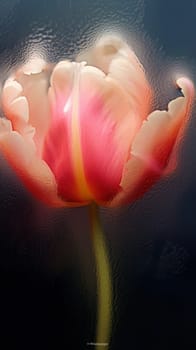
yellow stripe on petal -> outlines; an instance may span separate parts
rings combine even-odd
[[[85,176],[83,159],[81,145],[80,125],[79,106],[79,92],[80,94],[79,88],[80,72],[81,68],[86,63],[77,64],[79,63],[72,63],[75,65],[74,76],[73,89],[72,110],[71,127],[72,133],[71,131],[72,137],[72,151],[73,169],[79,196],[83,199],[92,199],[92,194],[89,187]],[[67,108],[67,106],[64,107]]]

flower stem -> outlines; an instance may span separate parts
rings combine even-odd
[[[97,284],[97,296],[98,300],[97,305],[97,319],[96,340],[95,344],[96,350],[100,349],[104,346],[104,350],[108,350],[112,323],[112,289],[111,274],[110,265],[101,224],[98,211],[98,207],[94,204],[91,204],[90,209],[90,215],[92,231],[92,237],[95,259],[96,268]]]

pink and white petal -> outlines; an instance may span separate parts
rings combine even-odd
[[[12,122],[14,130],[15,129],[17,129],[17,123],[20,122],[23,124],[27,124],[29,120],[29,111],[28,102],[26,98],[27,97],[22,96],[22,86],[17,82],[13,80],[9,79],[10,80],[5,83],[2,94],[2,103],[4,112],[7,118]]]
[[[108,76],[110,76],[117,81],[127,94],[129,96],[131,105],[136,114],[140,116],[141,123],[144,120],[149,112],[152,100],[152,93],[151,88],[147,80],[144,68],[137,57],[132,49],[123,41],[118,48],[118,54],[114,55],[113,59],[112,59],[108,68]]]
[[[7,118],[1,118],[0,116],[0,136],[3,136],[1,135],[9,133],[14,129],[12,129],[12,125],[11,121],[6,119]]]
[[[84,61],[90,66],[96,67],[101,70],[107,75],[110,70],[110,66],[113,59],[119,57],[125,57],[132,61],[132,63],[137,70],[139,62],[137,58],[133,52],[121,37],[116,35],[103,35],[100,39],[96,41],[94,45],[88,49],[81,52],[77,57],[77,61],[80,62]],[[129,55],[131,56],[129,59]]]
[[[28,123],[29,117],[29,109],[28,102],[26,98],[27,97],[21,96],[13,100],[11,104],[10,103],[10,108],[9,110],[10,114],[14,116],[15,118],[20,119],[25,123]]]
[[[65,99],[70,93],[72,87],[74,71],[77,64],[74,64],[74,62],[72,62],[65,60],[67,61],[62,61],[57,64],[54,68],[51,75],[50,82],[52,88],[57,97],[60,92],[63,95],[65,95]]]
[[[86,61],[87,64],[98,68],[106,74],[116,80],[119,85],[123,88],[125,92],[129,96],[132,108],[140,117],[142,122],[149,112],[152,92],[148,82],[147,81],[144,69],[132,49],[120,37],[113,35],[105,35],[97,41],[94,47],[81,53],[78,57],[78,61]]]
[[[152,94],[150,86],[147,81],[144,70],[140,63],[136,59],[135,54],[130,50],[127,54],[127,56],[118,56],[113,59],[110,65],[109,70],[108,76],[110,76],[122,87],[129,98],[131,107],[140,118],[141,122],[146,118],[149,112],[151,106],[152,98]]]
[[[81,52],[77,57],[77,61],[80,62],[84,61],[90,66],[96,67],[97,68],[101,70],[106,74],[108,74],[110,64],[115,55],[118,55],[119,50],[123,47],[124,47],[124,43],[122,39],[120,37],[113,35],[104,35],[90,48]]]
[[[26,134],[26,130],[30,128],[30,125],[28,124],[29,116],[29,112],[28,103],[26,97],[22,96],[21,96],[19,97],[18,97],[14,100],[13,101],[6,110],[6,115],[9,120],[11,120],[12,124],[14,130],[16,130],[22,135],[26,136],[27,142],[29,139],[29,142],[33,142],[32,137],[33,139],[34,133],[34,128],[31,127],[32,131],[31,135],[28,131]]]
[[[49,81],[52,68],[45,62],[39,58],[34,58],[28,62],[23,66],[17,70],[14,76],[15,81],[21,85],[22,89],[22,94],[27,98],[29,109],[29,122],[35,130],[34,140],[36,144],[38,153],[41,154],[43,144],[43,140],[47,132],[50,122],[50,115],[49,110],[48,95]]]
[[[5,85],[3,91],[2,97],[3,109],[6,116],[11,123],[12,129],[19,132],[25,139],[29,143],[35,148],[35,144],[33,139],[35,130],[28,122],[29,118],[29,109],[28,102],[26,97],[20,95],[22,91],[21,85],[15,81],[10,79]]]
[[[65,61],[57,64],[55,67],[51,76],[51,86],[49,90],[48,95],[51,111],[51,124],[45,139],[42,156],[53,172],[58,185],[58,190],[65,201],[81,200],[78,195],[78,190],[76,185],[75,176],[73,168],[72,141],[72,129],[71,125],[72,117],[72,109],[73,105],[72,100],[72,94],[74,74],[75,66],[71,62]]]
[[[105,74],[95,67],[87,66],[83,63],[73,63],[64,61],[58,64],[54,69],[51,79],[51,87],[49,93],[49,98],[51,103],[52,117],[51,126],[45,142],[43,157],[52,169],[56,177],[58,183],[65,198],[77,198],[76,174],[74,168],[74,156],[78,157],[78,150],[72,149],[73,139],[73,132],[79,127],[81,138],[79,142],[82,151],[83,165],[87,183],[92,191],[92,196],[95,196],[95,192],[102,196],[108,196],[114,183],[118,186],[122,175],[123,161],[128,155],[130,143],[131,133],[133,134],[134,124],[133,116],[130,116],[130,106],[124,93],[112,79],[106,78]],[[118,173],[118,180],[110,181],[112,168],[115,167],[114,173],[117,174],[116,168],[120,159],[121,167]],[[72,127],[73,118],[77,118],[76,125],[76,129]],[[68,183],[70,188],[64,188],[64,183]],[[60,144],[58,141],[59,135],[62,135]],[[56,160],[56,152],[60,156]],[[121,104],[117,101],[120,97]],[[102,194],[99,193],[102,187]],[[117,142],[119,147],[115,146]],[[120,153],[117,158],[118,151]]]
[[[80,119],[81,141],[85,173],[87,181],[96,199],[104,199],[109,198],[118,191],[124,164],[128,160],[131,142],[139,128],[140,122],[132,110],[128,99],[125,93],[113,79],[104,75],[100,70],[92,67],[87,66],[83,67],[80,79],[80,100],[79,107]]]
[[[113,208],[115,207],[119,207],[123,205],[130,204],[145,194],[145,192],[149,190],[152,186],[161,176],[161,174],[154,171],[154,169],[147,167],[145,163],[140,159],[132,155],[131,158],[126,164],[124,169],[123,178],[121,182],[119,191],[111,200],[107,201],[99,201],[99,205],[105,207],[109,207]]]
[[[48,93],[49,105],[51,109],[52,114],[51,118],[64,118],[66,111],[70,109],[70,96],[72,91],[73,85],[74,73],[75,67],[74,63],[73,63],[69,61],[61,61],[55,66],[50,79],[50,87]]]
[[[168,111],[156,111],[150,114],[146,122],[144,120],[143,126],[133,142],[131,153],[137,157],[142,159],[146,164],[150,164],[157,172],[161,172],[166,166],[174,146],[179,142],[186,126],[190,112],[191,105],[193,100],[194,90],[192,82],[188,79],[183,77],[177,80],[177,84],[181,89],[184,96],[177,98],[169,103],[168,107]]]
[[[5,82],[3,89],[2,95],[3,99],[3,105],[6,107],[10,105],[17,97],[21,96],[22,92],[22,86],[17,82],[14,79],[10,78]]]
[[[181,87],[184,97],[185,95],[187,100],[186,109],[186,118],[184,118],[184,122],[183,122],[179,131],[178,136],[175,143],[172,151],[170,155],[168,163],[164,170],[164,175],[167,175],[174,171],[177,165],[177,156],[179,149],[179,147],[184,136],[186,130],[187,124],[188,119],[191,113],[193,103],[194,95],[194,87],[192,82],[188,79],[183,77],[184,78],[180,78],[177,80],[177,84],[180,88]],[[170,108],[172,109],[174,106],[171,105]],[[175,111],[173,111],[174,115]]]
[[[122,189],[111,202],[105,205],[112,206],[116,206],[127,203],[140,197],[165,171],[169,165],[170,161],[170,156],[174,157],[173,153],[176,151],[176,145],[179,145],[179,142],[184,132],[184,129],[188,120],[193,99],[194,91],[193,84],[186,78],[180,78],[177,82],[178,85],[182,90],[184,97],[179,97],[168,104],[168,111],[155,111],[149,116],[147,121],[144,121],[141,129],[137,135],[132,145],[130,159],[126,164],[123,173],[121,184]]]
[[[34,139],[38,149],[39,154],[41,154],[42,150],[43,141],[49,127],[50,123],[50,118],[48,98],[48,89],[49,85],[48,74],[44,72],[38,74],[26,75],[17,78],[21,84],[23,88],[23,95],[27,98],[29,107],[29,122],[35,129],[35,135]]]
[[[34,54],[35,55],[32,55],[22,67],[18,69],[18,74],[27,74],[25,75],[37,74],[41,73],[47,66],[45,60],[38,55]]]
[[[16,172],[19,177],[26,186],[32,193],[33,195],[49,205],[59,207],[68,206],[72,206],[72,203],[66,203],[58,196],[57,191],[57,187],[55,179],[53,174],[50,169],[45,162],[38,158],[35,153],[32,147],[29,146],[24,140],[22,136],[15,131],[8,133],[0,133],[0,151],[7,160],[11,166]],[[74,202],[74,206],[76,205]]]

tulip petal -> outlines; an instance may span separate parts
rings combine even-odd
[[[72,63],[64,61],[55,67],[51,77],[51,87],[49,91],[49,96],[51,104],[52,116],[52,121],[44,146],[43,157],[54,173],[58,184],[66,199],[77,198],[78,194],[80,199],[102,198],[103,199],[110,198],[118,190],[124,164],[128,160],[131,142],[139,128],[141,123],[138,115],[132,111],[129,99],[124,91],[115,80],[107,76],[100,70],[91,66],[85,66],[85,63]],[[58,152],[58,159],[55,158]],[[75,184],[80,182],[80,186]],[[64,185],[69,183],[69,187]]]
[[[47,204],[58,207],[69,206],[78,206],[78,203],[66,203],[58,196],[57,191],[57,187],[55,179],[53,174],[50,169],[45,162],[37,157],[34,150],[31,146],[27,144],[21,135],[15,131],[9,132],[2,132],[1,122],[0,124],[0,150],[9,163],[16,172],[23,182],[35,196]]]
[[[96,42],[94,46],[93,46],[87,50],[83,51],[78,55],[77,60],[79,62],[85,61],[89,66],[92,66],[98,68],[103,72],[108,75],[110,63],[116,55],[118,55],[120,49],[125,45],[121,38],[117,36],[113,35],[104,35]]]
[[[35,148],[33,137],[34,137],[35,129],[28,123],[29,119],[29,108],[27,99],[23,96],[21,96],[22,88],[20,84],[10,78],[6,83],[3,90],[2,100],[3,104],[3,109],[6,116],[10,121],[12,125],[13,130],[17,130],[24,137],[27,142],[31,144],[31,146]]]
[[[120,37],[113,35],[105,35],[89,50],[81,53],[78,57],[79,62],[80,60],[86,61],[90,65],[94,66],[100,69],[115,80],[129,97],[132,110],[141,117],[141,121],[147,117],[151,102],[151,95],[152,95],[150,86],[147,81],[143,67],[132,50]]]
[[[40,155],[42,151],[43,141],[48,129],[50,122],[50,117],[48,99],[48,94],[50,69],[48,65],[38,58],[33,59],[28,62],[16,72],[13,78],[12,89],[14,83],[16,88],[20,86],[20,96],[23,95],[25,96],[28,102],[29,114],[29,124],[35,129],[35,133],[34,140],[37,147],[37,151]],[[3,92],[3,105],[7,107],[5,111],[9,113],[9,101],[10,87],[8,91],[5,84]],[[13,96],[15,98],[18,96]]]
[[[168,162],[168,156],[170,156],[174,146],[179,141],[179,137],[183,131],[189,115],[191,103],[193,98],[193,84],[186,78],[181,78],[177,80],[177,84],[182,90],[184,97],[179,97],[169,103],[168,107],[168,111],[156,111],[150,114],[148,118],[144,123],[140,131],[133,142],[131,153],[137,157],[142,159],[146,164],[149,163],[158,172],[162,172],[163,168],[165,168]]]
[[[194,94],[194,90],[191,81],[186,78],[181,78],[177,80],[177,84],[182,90],[184,97],[179,97],[168,104],[168,111],[156,111],[150,114],[147,121],[144,121],[141,129],[137,135],[132,145],[130,158],[125,166],[121,183],[122,189],[108,206],[117,206],[134,200],[141,196],[167,169],[171,166],[170,161],[173,166],[173,157],[175,157],[176,147],[178,146],[182,136],[189,116]],[[172,161],[169,159],[172,155]]]
[[[10,121],[5,118],[1,118],[0,116],[0,136],[4,135],[2,134],[10,133],[13,129],[12,130],[12,125]]]
[[[15,114],[15,116],[19,118],[26,123],[28,123],[29,117],[29,110],[28,103],[26,97],[22,96],[21,96],[17,98],[13,100],[13,101],[10,105],[10,112],[11,114]]]
[[[17,97],[21,95],[22,91],[22,87],[19,83],[14,80],[10,78],[5,82],[5,84],[3,90],[3,103],[5,106],[9,106]]]
[[[32,55],[34,56],[30,57],[28,61],[20,68],[19,68],[18,72],[20,75],[20,73],[28,75],[41,73],[46,67],[46,62],[42,58],[37,55]]]
[[[164,175],[168,175],[176,169],[177,165],[177,156],[179,149],[180,144],[184,136],[185,131],[187,126],[188,116],[189,118],[192,107],[194,96],[194,88],[193,84],[189,79],[185,78],[181,78],[177,80],[177,84],[181,89],[183,93],[187,100],[185,116],[184,120],[183,120],[179,131],[173,148],[168,161],[167,165],[164,170]],[[176,107],[171,101],[170,107],[171,111],[175,106]],[[173,110],[173,115],[175,112],[175,110]]]
[[[64,97],[64,101],[62,102],[65,102],[69,96],[71,91],[73,78],[74,70],[75,67],[73,63],[69,61],[61,61],[55,66],[50,79],[50,84],[53,89],[50,89],[50,93],[54,94],[53,99],[58,98],[59,94],[63,95]]]
[[[100,73],[100,71],[88,66],[83,68],[80,80],[80,119],[81,141],[85,173],[87,181],[90,187],[94,197],[98,200],[110,198],[118,191],[124,164],[128,158],[131,143],[140,125],[139,117],[132,110],[128,99],[122,88],[111,78]]]
[[[75,65],[68,61],[57,63],[52,73],[50,81],[51,85],[48,95],[51,108],[51,112],[52,118],[50,127],[45,140],[42,156],[53,172],[55,176],[58,186],[58,190],[64,198],[65,201],[72,201],[72,199],[81,200],[80,195],[79,197],[74,173],[72,157],[73,159],[72,150],[72,129],[71,125],[72,115],[72,103],[71,99],[72,93]],[[77,103],[75,100],[75,104],[77,108]]]
[[[127,58],[126,56],[122,57],[117,57],[113,59],[109,68],[109,76],[116,80],[118,84],[122,87],[127,94],[128,95],[132,110],[140,117],[141,122],[146,118],[149,112],[151,105],[151,94],[152,96],[151,90],[146,78],[143,68],[139,62],[137,61],[133,51],[130,51]]]

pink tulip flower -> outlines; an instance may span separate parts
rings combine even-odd
[[[182,91],[182,96],[177,98],[170,102],[166,111],[160,110],[152,111],[152,101],[153,93],[141,64],[132,49],[118,37],[108,36],[99,40],[94,47],[78,56],[77,62],[63,61],[54,66],[47,65],[43,60],[34,58],[14,73],[4,84],[1,97],[1,101],[4,117],[0,118],[0,151],[10,164],[24,183],[35,196],[52,206],[75,206],[86,205],[93,201],[102,206],[113,207],[129,203],[139,197],[156,181],[165,173],[171,172],[174,168],[174,161],[179,143],[182,138],[190,112],[194,94],[194,88],[192,82],[186,77],[177,78],[176,84]]]

